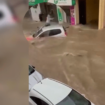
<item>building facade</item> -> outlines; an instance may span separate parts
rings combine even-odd
[[[99,29],[99,30],[104,28],[105,26],[105,0],[35,0],[35,3],[34,0],[31,0],[29,3],[29,5],[33,5],[44,2],[48,2],[54,4],[56,4],[56,8],[57,20],[59,23],[66,22],[71,24],[69,25],[76,25],[81,24],[85,26],[85,25],[90,27],[91,28]]]
[[[71,24],[72,25],[76,25],[76,20],[74,19],[76,19],[75,15],[74,11],[75,13],[74,7],[76,3],[75,1],[77,0],[37,0],[33,1],[35,0],[30,0],[29,2],[29,6],[33,6],[37,4],[39,5],[40,2],[40,6],[39,6],[41,11],[42,11],[43,14],[47,14],[48,12],[47,11],[51,9],[48,7],[52,7],[54,11],[53,14],[54,12],[56,19],[55,17],[56,21],[58,21],[60,23],[67,22]],[[36,10],[35,8],[31,8],[31,9],[33,16],[31,17],[34,17],[33,20],[37,20],[35,19],[38,15],[37,13],[39,10],[40,9]],[[47,5],[47,3],[50,3],[50,5]],[[48,8],[50,9],[45,9]],[[36,14],[37,16],[35,16]]]
[[[100,30],[104,28],[105,26],[105,0],[76,0],[76,16],[77,24],[80,24],[87,25],[91,28],[99,29]]]

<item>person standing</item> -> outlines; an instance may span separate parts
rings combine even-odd
[[[46,20],[46,24],[50,24],[51,20],[55,19],[53,18],[51,18],[51,12],[47,15]]]

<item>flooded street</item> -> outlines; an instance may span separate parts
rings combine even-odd
[[[71,26],[68,30],[69,35],[65,38],[50,38],[34,40],[37,41],[32,45],[33,44],[29,44],[29,63],[34,65],[38,71],[42,73],[45,77],[50,77],[61,81],[67,84],[81,93],[86,95],[87,98],[97,105],[104,105],[105,101],[104,102],[105,92],[105,77],[104,79],[105,73],[105,30],[100,31],[94,30],[89,30],[78,28],[77,29],[72,27]]]

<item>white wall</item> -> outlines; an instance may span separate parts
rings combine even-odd
[[[35,8],[31,7],[31,12],[32,20],[35,21],[40,21],[39,16],[39,15],[41,12],[40,5],[38,4],[37,8]]]
[[[67,22],[67,16],[64,10],[63,11],[63,22]]]
[[[61,24],[65,22],[67,22],[67,16],[64,10],[59,6],[56,7],[59,8],[61,13],[62,13],[62,21],[59,21],[60,25]]]

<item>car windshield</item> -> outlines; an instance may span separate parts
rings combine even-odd
[[[29,75],[30,75],[36,71],[29,65]]]
[[[68,96],[63,100],[59,103],[56,105],[91,105],[91,103],[85,98],[77,92],[74,90],[72,90]]]

